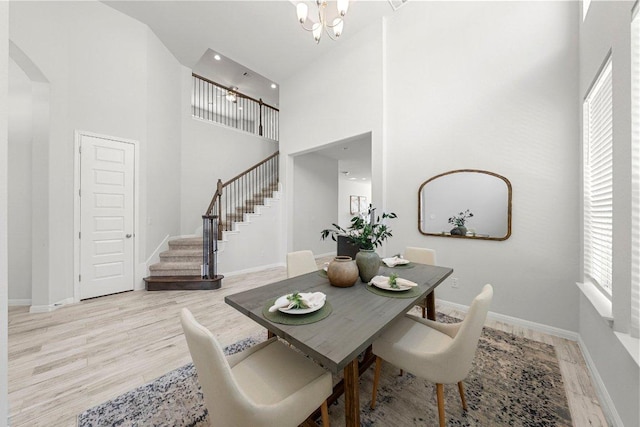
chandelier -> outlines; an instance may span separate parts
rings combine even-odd
[[[319,43],[323,33],[326,33],[332,40],[336,40],[341,34],[343,29],[344,21],[343,19],[347,12],[349,4],[349,0],[338,0],[336,1],[338,15],[331,23],[327,22],[326,12],[327,4],[327,0],[316,0],[318,19],[319,22],[315,22],[309,29],[305,24],[308,14],[308,5],[302,2],[298,3],[296,7],[298,20],[304,30],[312,32],[315,42]]]

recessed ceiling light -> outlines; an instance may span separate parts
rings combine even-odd
[[[274,83],[272,83],[271,86],[272,89],[276,89],[277,87],[278,86]]]
[[[214,59],[219,61],[220,59],[221,61],[221,58],[219,54],[215,54],[214,57]]]

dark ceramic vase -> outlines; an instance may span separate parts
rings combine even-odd
[[[362,282],[366,283],[370,282],[373,277],[377,275],[380,265],[380,256],[373,250],[369,250],[361,249],[356,256],[356,263],[359,271],[359,275]]]
[[[358,278],[358,268],[350,256],[336,256],[329,264],[327,270],[327,275],[331,285],[339,287],[349,287],[354,285]]]
[[[459,226],[454,228],[450,231],[451,236],[452,235],[456,235],[465,236],[467,232],[467,228],[463,226]]]

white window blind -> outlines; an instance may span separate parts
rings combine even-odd
[[[584,101],[583,108],[584,178],[584,260],[585,275],[610,295],[612,291],[612,189],[612,153],[613,149],[612,126],[612,64],[610,58],[603,68]]]
[[[631,310],[630,333],[632,337],[638,338],[640,334],[640,19],[637,14],[632,23],[631,32],[632,92],[632,213],[632,260],[631,293]]]

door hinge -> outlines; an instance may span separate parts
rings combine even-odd
[[[81,197],[81,189],[79,189],[78,192],[79,197]]]
[[[81,275],[80,274],[78,280],[80,283],[81,279]]]
[[[81,144],[79,147],[79,152],[81,155]]]
[[[78,235],[79,239],[81,239],[81,232],[79,232]]]

